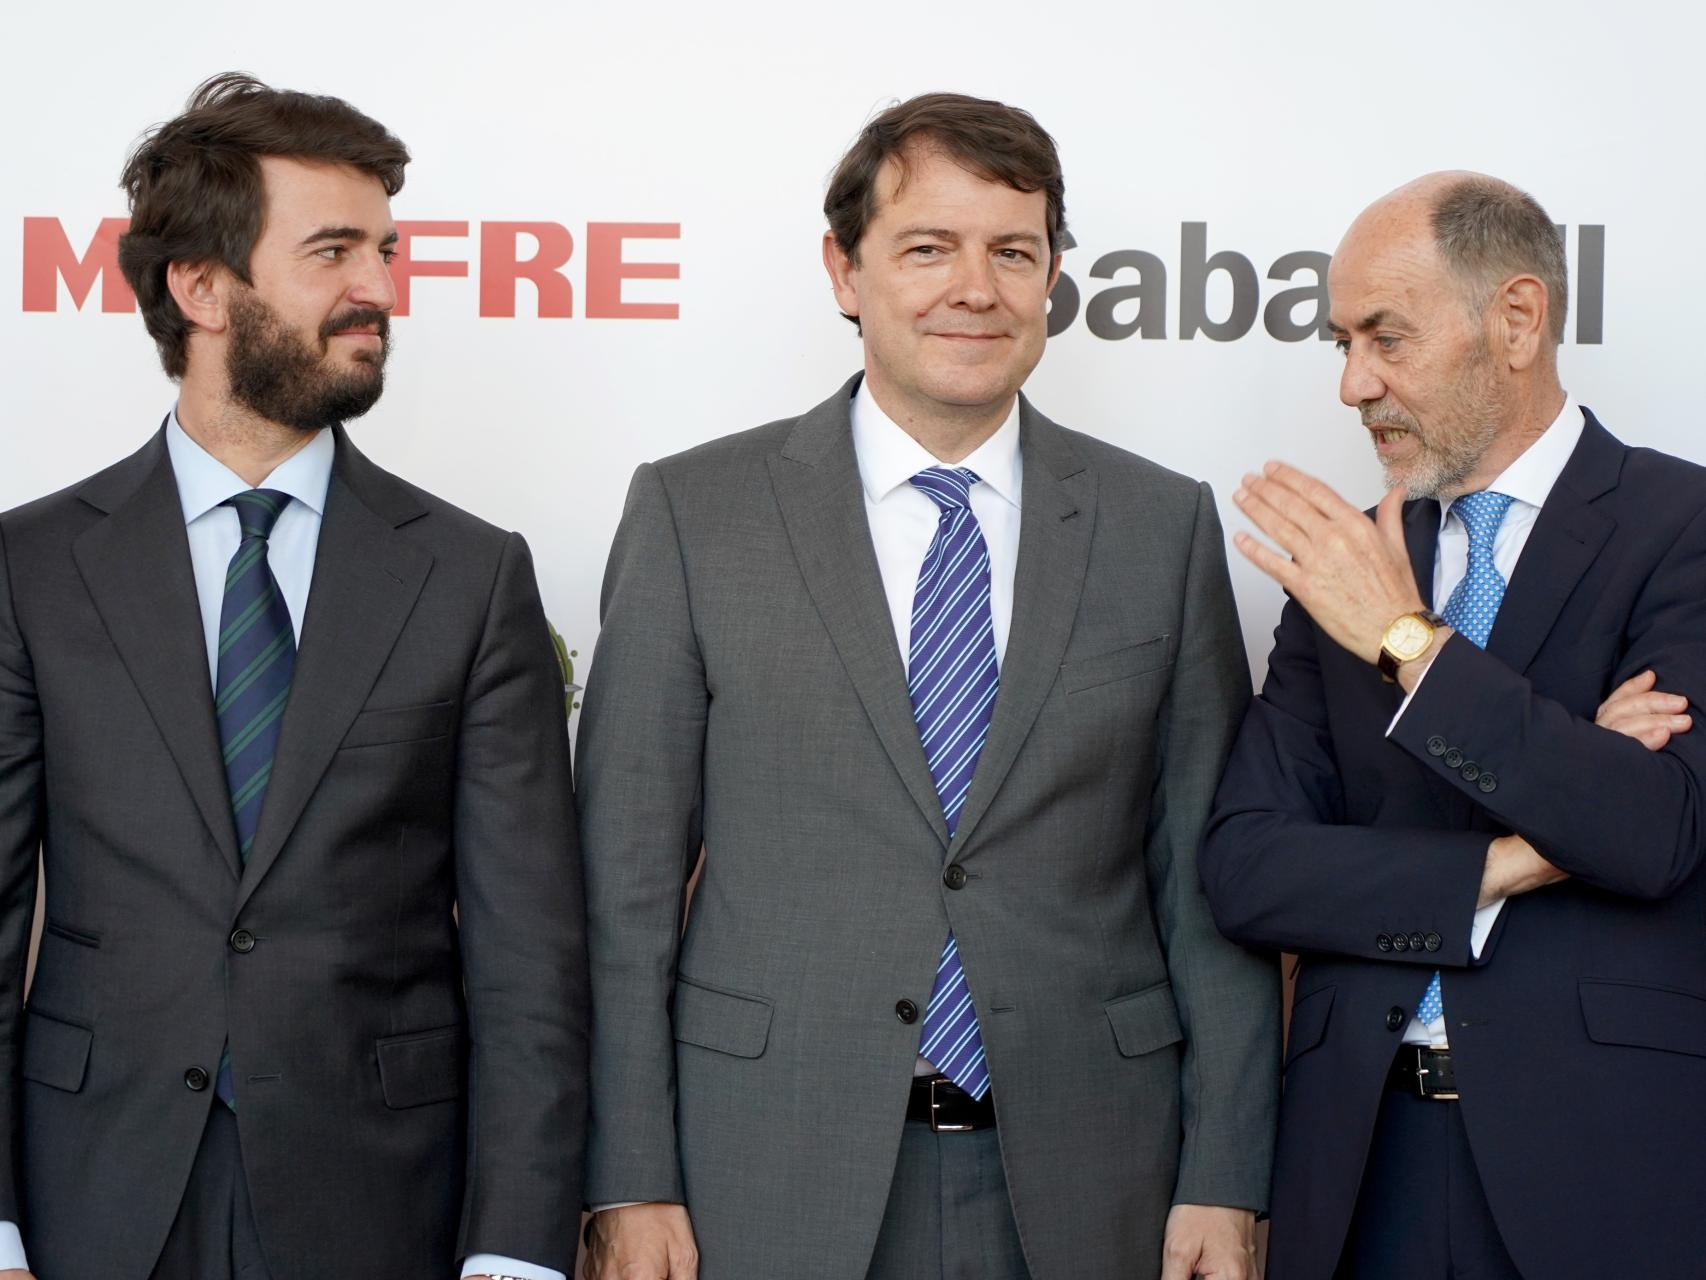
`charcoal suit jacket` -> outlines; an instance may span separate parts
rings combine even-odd
[[[261,1243],[274,1276],[452,1277],[464,1253],[497,1252],[570,1271],[581,1195],[586,1043],[584,911],[561,689],[525,544],[378,469],[339,431],[294,678],[256,839],[245,863],[235,839],[184,521],[163,436],[83,483],[0,516],[0,1138],[0,1217],[18,1221],[41,1280],[144,1280],[173,1221],[215,1095],[207,1085],[229,1043],[244,1166]],[[45,931],[27,1007],[20,1001],[40,852],[45,869]]]

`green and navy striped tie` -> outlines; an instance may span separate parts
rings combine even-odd
[[[295,635],[288,607],[268,562],[268,539],[290,496],[276,490],[248,490],[224,502],[238,514],[242,539],[227,571],[220,622],[215,706],[240,855],[246,861],[251,851],[274,760],[282,717],[290,692],[296,652]],[[228,1106],[236,1106],[228,1046],[221,1061],[215,1089]]]

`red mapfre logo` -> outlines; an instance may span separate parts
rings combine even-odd
[[[576,239],[563,224],[541,221],[478,222],[478,314],[482,317],[516,317],[519,286],[524,279],[536,289],[539,318],[575,317],[575,286],[565,271],[576,255]],[[118,268],[117,241],[129,225],[126,218],[103,218],[86,249],[78,253],[58,217],[27,217],[23,219],[22,309],[26,312],[53,312],[59,310],[61,280],[74,308],[81,310],[98,283],[102,313],[134,312],[137,301]],[[586,225],[581,257],[584,283],[581,314],[588,319],[679,319],[679,303],[624,301],[623,281],[634,279],[680,279],[680,263],[627,261],[623,255],[627,240],[680,240],[680,223],[592,222]],[[447,256],[415,257],[416,240],[470,238],[472,224],[466,221],[416,221],[399,221],[397,252],[390,267],[398,293],[394,316],[409,315],[413,280],[422,277],[468,278],[471,259]]]

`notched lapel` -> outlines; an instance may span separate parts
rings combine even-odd
[[[1553,628],[1561,611],[1617,526],[1614,519],[1592,501],[1615,486],[1626,449],[1587,412],[1582,435],[1537,518],[1514,571],[1489,636],[1487,649],[1517,672],[1526,671]]]
[[[1096,491],[1094,473],[1085,467],[1062,429],[1040,414],[1021,395],[1022,510],[1011,622],[990,729],[955,832],[954,857],[962,855],[1012,766],[1056,679],[1075,622],[1084,583],[1094,526]]]
[[[408,505],[370,504],[375,485],[403,494],[401,486],[369,463],[349,445],[339,429],[337,461],[328,493],[290,696],[281,727],[275,764],[239,894],[238,911],[273,865],[356,715],[360,712],[418,598],[433,563],[431,554],[396,533],[395,525],[413,517]]]
[[[240,861],[215,717],[206,646],[183,513],[162,432],[131,459],[91,480],[78,495],[108,516],[88,529],[74,542],[73,557],[96,608],[234,879],[240,874]]]
[[[849,408],[852,382],[799,420],[780,456],[769,459],[773,490],[807,589],[875,731],[906,787],[944,848],[950,843],[940,801],[921,744],[872,540],[852,440]]]

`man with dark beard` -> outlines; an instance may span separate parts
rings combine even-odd
[[[409,157],[400,141],[347,104],[225,75],[201,85],[184,114],[144,138],[123,175],[133,210],[120,261],[179,397],[160,430],[138,453],[73,488],[0,516],[0,952],[10,988],[0,1006],[0,1133],[0,1276],[182,1280],[499,1274],[560,1280],[572,1264],[583,1169],[587,1012],[583,902],[561,689],[526,545],[383,472],[355,449],[342,427],[380,397],[395,292],[386,268],[398,236],[388,208]],[[46,870],[46,928],[27,1009],[20,990],[36,895],[38,850]]]
[[[1360,411],[1391,487],[1371,520],[1302,471],[1275,462],[1245,480],[1234,501],[1289,557],[1240,532],[1237,547],[1289,592],[1262,694],[1250,709],[1219,789],[1199,863],[1218,924],[1236,941],[1299,953],[1274,1180],[1268,1280],[1654,1276],[1698,1275],[1697,1189],[1677,1172],[1706,1142],[1706,739],[1691,732],[1690,710],[1706,701],[1706,472],[1674,458],[1623,445],[1562,389],[1556,365],[1567,297],[1562,236],[1534,199],[1491,177],[1448,172],[1421,179],[1373,204],[1348,231],[1330,265],[1331,323],[1346,360],[1340,399]]]

